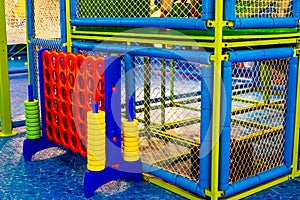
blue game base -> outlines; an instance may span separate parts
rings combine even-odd
[[[25,139],[23,145],[23,152],[24,160],[27,161],[31,161],[33,155],[38,152],[45,149],[53,147],[60,147],[59,145],[54,142],[50,141],[45,137],[47,136],[42,136],[41,138],[33,140],[31,139]]]
[[[103,170],[99,172],[95,172],[88,170],[86,170],[84,180],[84,189],[85,195],[87,198],[92,197],[97,189],[103,185],[109,182],[114,180],[127,178],[132,179],[136,182],[140,182],[142,179],[142,164],[140,159],[139,161],[133,162],[124,162],[120,164],[120,168],[117,169],[109,167],[108,166]]]

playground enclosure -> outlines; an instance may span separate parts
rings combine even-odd
[[[102,0],[98,1],[81,0],[59,1],[27,0],[28,49],[30,68],[30,97],[25,103],[27,139],[24,143],[24,158],[29,161],[34,153],[47,147],[62,146],[87,157],[88,163],[84,184],[86,196],[92,196],[97,187],[111,180],[119,178],[132,178],[137,181],[141,179],[142,171],[201,197],[243,197],[299,175],[299,121],[296,103],[299,99],[298,60],[298,26],[300,7],[300,0],[255,1],[251,0],[200,1],[189,0],[171,1],[167,0],[113,1]],[[244,34],[261,31],[262,36]],[[40,134],[39,118],[40,113],[42,126]],[[172,34],[171,28],[181,34]]]

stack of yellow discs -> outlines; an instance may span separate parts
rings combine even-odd
[[[104,169],[105,168],[106,158],[106,131],[105,116],[105,112],[101,111],[98,112],[100,113],[94,113],[90,110],[87,114],[87,127],[88,131],[87,142],[87,169],[91,171],[100,171]]]
[[[139,121],[135,120],[131,122],[125,121],[123,121],[123,156],[125,161],[129,162],[133,162],[139,160],[140,157],[139,152],[139,139],[138,122]]]
[[[37,100],[31,101],[25,100],[24,103],[25,110],[26,126],[26,138],[31,139],[36,139],[40,138],[41,134],[40,127],[40,118],[39,107],[39,103]]]

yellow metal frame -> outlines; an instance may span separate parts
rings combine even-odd
[[[4,0],[0,0],[0,7],[4,9],[0,13],[0,66],[0,116],[1,128],[0,137],[5,137],[12,136],[17,134],[17,132],[13,131],[12,128],[11,114],[10,95],[9,79],[8,70],[8,63],[7,42],[5,12],[5,4]]]
[[[212,150],[211,157],[212,155],[211,162],[211,186],[210,191],[206,189],[206,195],[210,197],[212,200],[216,200],[223,195],[223,192],[219,191],[219,158],[220,142],[219,138],[220,134],[220,120],[221,100],[221,84],[222,76],[221,78],[222,68],[222,63],[225,59],[227,57],[223,55],[223,27],[227,25],[223,20],[223,0],[215,0],[215,4],[216,8],[215,13],[215,20],[216,20],[214,24],[215,28],[215,37],[214,50],[214,54],[212,58],[214,65],[214,72],[213,91],[212,114]]]
[[[227,42],[223,43],[223,47],[226,48],[243,47],[257,46],[270,45],[290,44],[295,44],[299,41],[298,40],[297,38],[290,38],[286,39],[271,39],[250,41],[234,42]]]
[[[284,38],[291,38],[300,37],[300,33],[287,33],[285,34],[280,34],[264,35],[239,35],[223,36],[224,41],[225,40],[247,40],[260,38],[261,39],[270,39],[275,38],[273,39]]]
[[[295,124],[294,135],[293,154],[292,175],[294,177],[300,176],[300,154],[299,149],[300,125],[300,62],[298,59],[298,71],[297,90],[296,111],[295,114]],[[296,52],[297,56],[300,56],[300,53],[298,49],[300,48],[300,44],[297,44],[297,47]]]
[[[97,36],[103,36],[110,37],[114,36],[125,37],[140,37],[145,38],[143,37],[153,38],[157,38],[162,39],[160,38],[165,38],[169,40],[171,39],[178,40],[184,39],[185,40],[188,38],[194,40],[198,40],[211,41],[211,42],[215,40],[214,36],[206,36],[188,35],[190,36],[183,35],[185,36],[181,35],[163,34],[143,33],[123,32],[107,32],[87,31],[72,31],[72,34],[75,35],[83,35],[92,36],[90,35]]]
[[[71,15],[70,0],[66,0],[65,3],[66,1],[66,34],[67,40],[66,44],[62,44],[65,45],[67,47],[67,51],[70,52],[72,51],[72,47],[71,32],[71,22],[70,24],[71,19]]]
[[[214,47],[213,43],[209,42],[203,42],[201,41],[197,42],[190,40],[169,40],[165,38],[155,38],[157,37],[151,38],[147,38],[127,37],[116,35],[112,37],[107,36],[91,35],[71,35],[70,39],[74,39],[81,40],[81,39],[88,40],[99,40],[109,42],[107,41],[116,42],[137,42],[151,44],[175,45],[192,46],[196,46],[212,48]]]
[[[189,192],[183,189],[168,183],[164,181],[146,173],[143,173],[143,179],[147,182],[154,184],[172,192],[179,195],[184,197],[188,199],[195,200],[200,200],[204,198],[199,197],[199,196]]]

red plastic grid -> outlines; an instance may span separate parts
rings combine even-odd
[[[86,116],[88,111],[92,109],[92,103],[96,101],[99,103],[99,110],[104,110],[105,101],[104,86],[104,58],[100,57],[95,57],[78,54],[50,51],[44,51],[42,56],[43,62],[44,89],[45,107],[46,129],[48,139],[70,149],[74,152],[79,152],[82,156],[86,156],[87,152],[86,147],[87,123]]]

